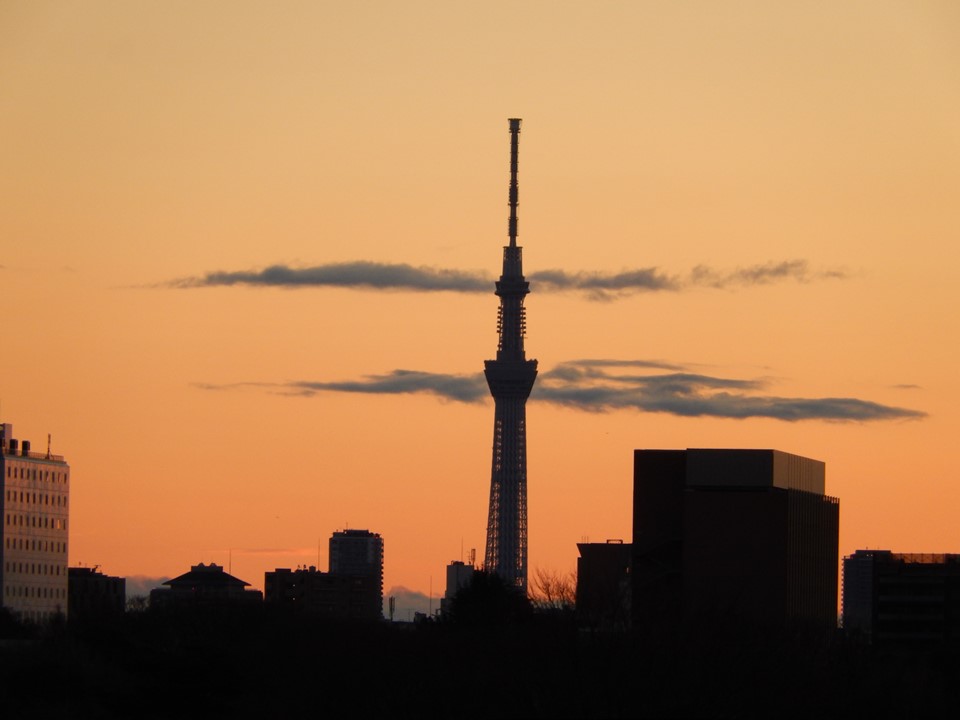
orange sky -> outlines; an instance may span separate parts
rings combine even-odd
[[[358,381],[403,370],[471,377],[496,350],[496,299],[492,293],[318,286],[223,285],[204,280],[211,271],[255,273],[275,264],[299,270],[360,261],[496,275],[506,237],[508,117],[524,118],[520,155],[520,235],[527,276],[550,269],[608,279],[625,271],[654,268],[665,289],[624,288],[607,297],[533,281],[528,303],[528,355],[540,359],[542,395],[528,404],[530,566],[566,571],[575,567],[576,541],[630,537],[632,450],[639,447],[772,447],[826,461],[828,492],[841,498],[841,553],[864,547],[958,552],[960,392],[957,332],[960,212],[960,6],[953,2],[496,2],[475,6],[436,2],[5,2],[0,7],[0,278],[5,304],[0,386],[1,418],[39,447],[48,432],[72,466],[71,564],[100,564],[108,574],[171,576],[200,561],[230,562],[235,575],[262,587],[264,569],[318,561],[326,569],[326,538],[346,525],[380,531],[386,542],[386,586],[442,590],[444,564],[484,542],[494,407],[489,399],[465,403],[428,394],[319,392],[294,397],[288,383]],[[579,359],[656,361],[673,369],[590,366],[620,376],[686,373],[718,382],[693,388],[706,416],[676,415],[682,395],[669,395],[663,410],[567,407],[548,401],[549,370]],[[824,418],[824,398],[852,399],[855,418],[871,403],[926,414],[840,422]],[[807,420],[713,417],[718,407],[796,407],[799,399]]]

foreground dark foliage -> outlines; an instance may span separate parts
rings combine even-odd
[[[71,718],[274,717],[287,715],[381,717],[641,717],[666,716],[725,717],[762,716],[793,717],[930,716],[954,707],[960,698],[960,656],[944,649],[924,652],[880,652],[837,636],[745,636],[731,632],[698,633],[696,637],[664,639],[625,634],[583,634],[566,621],[532,613],[502,626],[488,622],[353,625],[329,622],[256,607],[233,611],[201,610],[188,613],[131,613],[108,625],[54,628],[34,637],[0,641],[0,690],[5,718],[58,716]]]

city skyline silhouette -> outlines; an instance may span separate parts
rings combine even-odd
[[[830,491],[844,500],[839,553],[878,546],[904,552],[955,550],[960,389],[955,378],[958,155],[957,17],[947,6],[879,3],[854,9],[780,8],[744,1],[728,8],[561,7],[495,5],[476,23],[441,5],[364,9],[226,7],[11,6],[0,12],[0,127],[11,141],[2,173],[0,284],[9,299],[0,386],[0,417],[38,445],[46,433],[71,466],[70,564],[98,565],[111,575],[164,579],[200,562],[222,564],[261,590],[264,570],[328,562],[317,540],[345,527],[369,527],[387,539],[384,587],[438,595],[445,563],[486,542],[493,401],[479,368],[496,337],[491,298],[503,234],[503,118],[524,117],[524,230],[539,376],[529,401],[529,569],[571,570],[582,539],[630,538],[631,461],[634,448],[772,447],[826,461]]]

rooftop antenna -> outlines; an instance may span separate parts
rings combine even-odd
[[[51,450],[52,436],[49,432],[48,434],[48,438],[47,449],[46,458],[49,459],[51,458]]]
[[[511,138],[510,171],[509,202],[510,209],[509,228],[509,241],[510,247],[516,247],[516,241],[518,230],[517,210],[518,202],[518,147],[521,119],[517,118],[508,119]]]

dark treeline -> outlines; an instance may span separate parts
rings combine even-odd
[[[922,652],[877,650],[838,635],[815,637],[808,634],[745,634],[717,627],[678,638],[627,633],[589,633],[578,629],[570,616],[509,610],[506,618],[469,613],[449,622],[350,624],[296,614],[268,606],[227,609],[199,608],[178,612],[137,612],[93,625],[61,624],[39,630],[18,626],[7,618],[0,623],[0,690],[5,718],[60,716],[74,718],[276,717],[296,712],[318,716],[357,713],[359,717],[644,717],[667,716],[719,717],[768,716],[786,717],[931,716],[955,707],[960,693],[960,655],[944,649]]]

